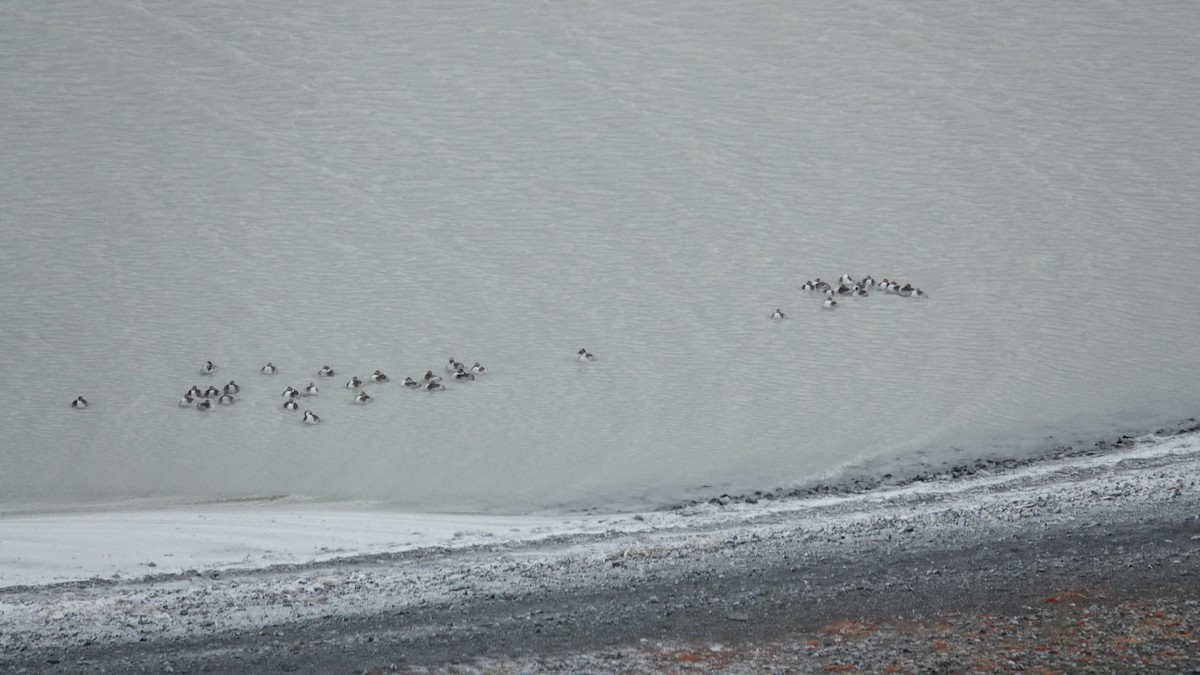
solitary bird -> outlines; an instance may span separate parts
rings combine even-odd
[[[580,348],[577,354],[577,360],[582,361],[594,361],[598,358],[589,352],[584,348]]]
[[[303,422],[307,424],[320,424],[320,418],[314,413],[310,411],[306,410],[303,417]]]
[[[785,316],[781,309],[777,308],[770,318],[775,319],[784,319]]]
[[[266,365],[261,368],[260,372],[265,375],[273,375],[277,374],[277,368],[269,361]]]
[[[215,373],[218,369],[216,365],[211,361],[207,361],[201,369],[202,374],[207,375],[211,375]]]
[[[81,409],[88,407],[88,403],[83,396],[78,396],[71,404],[72,408]]]
[[[327,365],[324,365],[318,372],[318,376],[325,377],[331,377],[335,375],[335,371]]]

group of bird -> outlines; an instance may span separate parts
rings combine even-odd
[[[872,291],[898,295],[904,297],[927,298],[927,294],[922,290],[907,283],[903,283],[885,278],[879,282],[869,275],[860,280],[856,280],[848,274],[843,274],[838,281],[836,287],[818,277],[803,284],[800,289],[823,297],[822,306],[827,309],[834,309],[840,306],[836,298],[840,296],[867,297]],[[770,318],[775,319],[783,319],[787,316],[778,307]]]
[[[178,405],[183,408],[194,407],[202,412],[212,410],[214,399],[217,405],[233,405],[241,388],[233,379],[221,389],[210,385],[205,391],[194,385],[179,401]],[[375,399],[362,388],[368,383],[381,384],[391,382],[390,378],[380,370],[376,370],[365,380],[353,375],[345,384],[345,388],[354,392],[353,403],[363,405],[370,403]],[[320,390],[315,381],[311,381],[303,390],[288,385],[282,393],[284,410],[295,412],[300,410],[300,399],[317,396]],[[486,368],[477,361],[469,368],[451,357],[444,369],[456,380],[472,380],[486,372]],[[421,389],[431,392],[443,390],[442,377],[429,370],[419,381],[407,376],[401,384],[408,389]],[[336,371],[326,364],[316,372],[317,380],[336,377]],[[302,419],[305,424],[320,424],[321,418],[310,410],[305,410]],[[214,376],[219,369],[212,361],[208,361],[200,369],[202,375]],[[261,375],[274,376],[280,371],[273,363],[269,362],[260,369]]]
[[[212,398],[216,395],[217,405],[232,405],[240,389],[237,382],[230,380],[221,393],[214,386],[201,392],[199,387],[192,387],[179,402],[180,407],[196,406],[198,411],[207,411],[212,409]],[[391,382],[391,378],[385,375],[382,370],[375,370],[365,381],[355,374],[346,383],[346,388],[354,392],[354,403],[360,405],[370,404],[375,398],[362,390],[366,383],[381,384]],[[283,390],[283,410],[295,412],[300,410],[300,399],[318,395],[320,391],[316,382],[310,382],[302,391],[290,386]],[[487,370],[478,362],[468,368],[451,356],[444,370],[457,380],[475,380],[475,376],[482,375]],[[445,388],[440,375],[433,375],[433,370],[427,370],[421,380],[415,380],[411,377],[404,378],[403,387],[409,389],[424,389],[428,392],[439,392]],[[337,377],[337,372],[328,365],[324,365],[317,372],[317,379]],[[302,418],[305,424],[320,424],[320,416],[307,409]],[[280,372],[273,363],[267,363],[259,372],[263,375],[274,376]],[[207,361],[200,369],[201,375],[216,375],[217,366]]]
[[[197,385],[193,385],[178,402],[179,408],[194,408],[202,412],[210,411],[215,405],[234,405],[242,388],[232,379],[220,389],[212,385],[203,390]],[[376,370],[365,381],[353,375],[344,387],[355,392],[353,402],[360,405],[369,403],[374,400],[363,388],[366,383],[383,384],[392,380],[380,370]],[[487,372],[485,367],[476,360],[469,368],[451,356],[443,369],[453,378],[460,381],[472,381]],[[299,399],[318,395],[320,389],[313,380],[301,391],[289,385],[282,394],[284,400],[283,409],[294,412],[299,410]],[[420,380],[404,377],[402,385],[411,390],[422,389],[429,392],[443,391],[442,376],[434,374],[432,370],[428,370]],[[219,369],[212,361],[208,361],[199,369],[203,376],[215,376]],[[589,362],[597,360],[596,356],[584,348],[579,348],[576,359],[581,362]],[[315,373],[318,379],[336,377],[336,372],[326,364]],[[302,421],[307,424],[320,424],[320,417],[311,411],[304,410]],[[272,376],[278,374],[279,370],[273,363],[269,362],[260,369],[261,375]],[[71,402],[71,408],[80,409],[88,408],[89,403],[83,396],[79,396]]]

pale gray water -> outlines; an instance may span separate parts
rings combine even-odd
[[[1200,183],[1200,5],[1193,2],[1119,3],[634,2],[437,3],[429,2],[146,2],[6,2],[0,10],[0,364],[7,378],[0,392],[0,503],[155,496],[214,497],[280,493],[393,499],[406,508],[516,510],[671,500],[707,484],[738,489],[792,484],[850,463],[924,453],[1010,451],[1194,415],[1199,404],[1197,187]],[[440,368],[450,356],[487,365],[488,376],[433,396],[379,385],[373,406],[353,407],[342,383],[380,368],[396,379]],[[878,295],[825,311],[799,285],[845,272],[908,280],[931,294],[926,301]],[[244,386],[240,403],[206,415],[175,407],[207,358]],[[280,408],[283,387],[306,385],[325,362],[340,372],[308,406],[325,419],[313,429]],[[602,357],[586,366],[573,360],[580,346]],[[268,359],[284,371],[272,379],[256,374]],[[81,393],[94,403],[86,412],[67,407]]]

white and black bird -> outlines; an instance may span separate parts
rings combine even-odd
[[[442,378],[433,374],[430,369],[424,376],[424,381],[427,383],[433,383],[440,382]]]
[[[433,392],[446,389],[443,385],[436,381],[429,381],[425,386],[426,391]]]
[[[83,396],[79,396],[74,400],[72,401],[71,406],[77,409],[83,409],[88,407],[88,403]]]
[[[596,361],[597,357],[589,352],[584,348],[580,348],[577,353],[577,361]]]
[[[314,413],[310,411],[306,410],[303,416],[303,423],[315,425],[320,423],[320,418]]]
[[[283,408],[290,411],[294,411],[298,410],[298,403],[294,398],[289,398],[283,403]]]
[[[307,396],[313,396],[318,395],[319,391],[318,387],[314,383],[310,382],[310,383],[305,389],[304,394]]]
[[[346,383],[346,388],[351,389],[356,389],[362,386],[363,382],[361,379],[356,376],[352,376],[352,378]]]
[[[190,395],[186,395],[180,399],[178,403],[179,407],[183,408],[187,408],[192,407],[195,403],[195,399]]]
[[[215,398],[221,394],[220,390],[213,386],[209,386],[205,391],[203,395],[204,398]]]
[[[472,367],[471,366],[470,372],[476,375],[480,375],[485,374],[486,368],[477,361],[476,361]]]
[[[402,384],[407,388],[414,389],[422,386],[421,383],[414,380],[410,377],[406,377]]]
[[[235,397],[231,394],[226,393],[221,395],[217,400],[218,404],[225,405],[232,405],[235,401]]]
[[[776,319],[785,319],[785,314],[778,307],[772,314],[769,318]]]
[[[335,371],[327,365],[324,365],[318,372],[318,376],[323,377],[331,377],[335,375]]]
[[[217,372],[218,368],[212,361],[207,361],[201,369],[201,373],[204,375],[212,375]]]
[[[376,383],[385,383],[390,382],[390,379],[383,373],[379,370],[376,370],[369,378],[371,382]]]
[[[203,399],[196,404],[196,408],[200,411],[205,412],[211,410],[212,406],[211,400],[207,399]]]
[[[838,306],[838,302],[830,298],[823,301],[823,307],[829,309],[833,309]]]
[[[354,402],[358,404],[365,404],[370,402],[373,400],[372,397],[365,392],[359,392],[354,398]]]
[[[296,398],[300,396],[300,392],[294,388],[289,385],[281,395],[290,399]]]
[[[224,393],[229,394],[236,394],[240,392],[240,387],[235,381],[231,380],[228,384],[224,386]]]
[[[271,362],[269,362],[259,370],[264,375],[273,375],[277,374],[278,370]]]

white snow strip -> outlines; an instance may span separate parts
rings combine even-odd
[[[242,569],[321,561],[343,556],[399,551],[423,547],[461,547],[494,541],[519,541],[548,536],[602,531],[611,517],[573,518],[529,516],[518,517],[396,513],[364,505],[317,505],[279,500],[264,506],[239,504],[95,513],[59,513],[0,517],[0,586],[35,585],[94,578],[129,578],[189,570]]]

